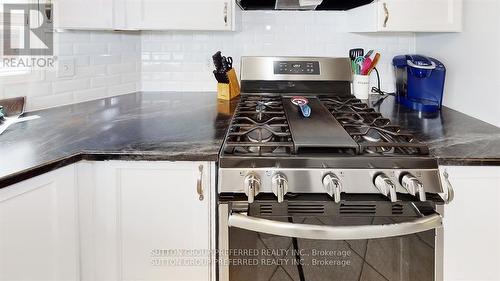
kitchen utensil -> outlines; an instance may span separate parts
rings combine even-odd
[[[232,69],[233,67],[233,59],[230,55],[228,58],[227,56],[227,61],[229,69]]]
[[[215,67],[218,72],[222,69],[222,58],[221,51],[217,51],[212,57],[213,61]]]
[[[374,51],[375,50],[369,50],[365,56],[363,57],[367,58],[370,58]]]
[[[307,98],[300,96],[295,96],[297,97],[292,97],[291,102],[295,105],[299,107],[301,112],[303,116],[307,118],[310,117],[311,113],[311,109],[308,104],[309,102]]]
[[[380,58],[380,53],[376,53],[376,54],[370,66],[367,70],[366,72],[369,76],[378,63]]]
[[[364,50],[361,48],[354,48],[356,49],[351,49],[349,52],[349,56],[352,62],[353,61],[356,59],[356,58],[361,56],[361,58],[364,54]]]
[[[360,57],[355,58],[354,63],[354,70],[355,68],[354,74],[361,74],[362,65],[364,60],[365,60],[363,56],[358,56]]]
[[[362,65],[361,69],[361,73],[359,74],[363,75],[367,75],[368,73],[368,71],[372,63],[372,62],[371,58],[368,57],[367,59],[365,56],[365,58]]]
[[[222,58],[222,70],[223,72],[227,72],[229,69],[229,62],[228,62],[226,57],[224,55]]]

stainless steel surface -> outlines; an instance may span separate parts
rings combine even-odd
[[[197,180],[197,184],[196,188],[199,198],[200,201],[203,201],[204,199],[203,181],[203,165],[199,165],[199,177]]]
[[[338,177],[333,173],[327,173],[323,178],[322,182],[324,187],[327,194],[334,198],[334,203],[339,203],[341,199],[342,185]]]
[[[414,196],[418,194],[420,200],[422,201],[426,201],[426,197],[424,188],[422,183],[416,177],[409,173],[405,174],[401,177],[401,184],[410,194],[414,195]]]
[[[383,173],[380,173],[374,177],[374,183],[377,188],[380,192],[383,195],[388,197],[391,201],[392,202],[396,202],[397,200],[396,186],[393,180]]]
[[[349,58],[338,58],[316,57],[247,57],[241,57],[241,80],[258,81],[258,80],[271,81],[351,81],[352,77]],[[318,61],[320,65],[320,75],[294,75],[274,74],[274,61],[286,61],[288,60],[299,61]]]
[[[228,204],[219,204],[218,209],[218,247],[217,245],[218,253],[218,264],[218,281],[229,281],[229,255],[227,254],[229,250],[229,231],[228,226],[229,212],[229,208]]]
[[[440,227],[436,228],[435,243],[435,247],[434,270],[434,281],[444,281],[444,228]],[[436,205],[436,211],[444,218],[445,214],[443,205]]]
[[[313,225],[275,221],[271,220],[248,216],[244,213],[233,213],[229,215],[228,226],[274,235],[299,238],[321,240],[349,240],[372,239],[392,237],[407,235],[421,232],[442,227],[442,217],[437,213],[417,219],[411,222],[396,223],[392,224],[380,225],[346,226],[335,226]]]
[[[260,192],[260,179],[256,174],[252,173],[250,173],[245,177],[244,182],[245,194],[247,195],[248,199],[248,203],[253,203],[254,201],[255,196]]]
[[[284,201],[284,197],[285,195],[288,191],[288,181],[285,175],[279,172],[277,172],[272,176],[271,181],[271,187],[274,194],[276,195],[278,203],[280,203]]]
[[[296,153],[302,148],[307,148],[330,149],[350,149],[354,151],[358,151],[358,145],[344,129],[341,125],[323,105],[321,104],[317,98],[309,98],[309,105],[312,111],[310,118],[304,118],[299,114],[296,106],[292,103],[291,98],[283,98],[283,107],[286,114],[293,140]]]
[[[329,173],[333,173],[337,175],[342,186],[342,192],[357,194],[367,193],[376,194],[381,192],[375,186],[373,181],[375,176],[380,173],[387,175],[395,185],[396,191],[399,193],[408,194],[408,191],[400,184],[399,179],[400,175],[404,173],[410,173],[416,176],[423,185],[426,192],[437,194],[444,193],[439,178],[439,173],[437,169],[410,169],[406,170],[390,169],[319,169],[299,168],[295,169],[279,168],[219,168],[218,189],[220,193],[245,193],[245,188],[244,179],[247,175],[252,173],[256,175],[260,178],[260,192],[273,194],[271,176],[278,172],[286,176],[288,183],[288,192],[295,193],[325,193],[323,182],[323,177]]]
[[[275,7],[275,9],[280,10],[313,10],[315,9],[317,5],[301,5],[300,0],[276,0]]]

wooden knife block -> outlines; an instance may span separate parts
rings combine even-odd
[[[225,100],[230,100],[240,95],[240,87],[235,70],[234,71],[234,68],[227,72],[227,75],[229,79],[229,84],[220,83],[219,82],[217,87],[218,95],[218,99]]]

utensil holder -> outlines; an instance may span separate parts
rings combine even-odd
[[[226,74],[228,78],[229,82],[230,83],[218,83],[218,88],[217,86],[218,94],[218,99],[225,100],[230,100],[240,95],[240,87],[235,70],[234,69],[230,69]]]
[[[234,67],[227,72],[227,75],[229,79],[229,81],[232,98],[236,97],[240,95],[240,86],[238,81],[236,71],[235,73]]]
[[[218,83],[217,86],[218,99],[225,100],[230,100],[231,98],[230,84],[228,83]]]
[[[362,75],[354,74],[353,77],[353,83],[352,81],[353,89],[353,93],[355,97],[359,99],[366,100],[369,98],[370,86],[370,76],[368,75]]]

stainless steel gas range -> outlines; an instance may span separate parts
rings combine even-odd
[[[452,200],[453,190],[445,178],[443,188],[436,159],[430,156],[427,146],[350,94],[351,73],[348,59],[339,58],[289,57],[243,57],[241,63],[242,96],[233,118],[220,154],[218,181],[218,280],[227,281],[293,280],[297,281],[350,280],[419,280],[442,280],[443,252],[442,206]]]

